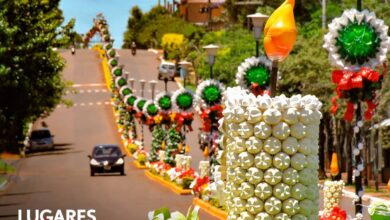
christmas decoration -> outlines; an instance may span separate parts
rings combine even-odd
[[[238,67],[238,71],[236,74],[236,83],[241,86],[242,89],[245,89],[251,92],[255,95],[259,95],[268,94],[267,88],[269,85],[272,64],[270,60],[263,56],[259,57],[260,58],[252,57],[247,59]]]

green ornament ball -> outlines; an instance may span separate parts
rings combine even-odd
[[[110,41],[110,37],[108,35],[104,37],[105,42],[106,41]]]
[[[149,104],[147,107],[147,111],[149,115],[154,116],[158,113],[158,109],[156,105],[154,104]]]
[[[338,48],[338,52],[341,56],[343,58],[353,64],[362,64],[370,58],[376,58],[376,53],[380,46],[381,41],[378,35],[373,27],[364,22],[360,24],[356,22],[351,22],[339,31],[339,35],[336,39],[336,45]]]
[[[112,45],[111,44],[107,44],[105,48],[106,50],[110,50],[112,47]]]
[[[146,102],[146,100],[142,100],[137,103],[137,108],[141,110],[142,110]]]
[[[179,95],[178,95],[176,103],[177,103],[177,104],[180,108],[185,110],[191,108],[191,107],[193,103],[193,96],[191,94],[187,93],[183,93]]]
[[[111,66],[114,67],[118,65],[118,61],[116,60],[112,60],[110,63]]]
[[[133,106],[137,98],[134,96],[132,96],[128,98],[126,102],[128,105]]]
[[[114,71],[114,75],[117,76],[121,76],[122,74],[122,69],[117,69],[115,70]]]
[[[117,82],[117,83],[119,86],[120,87],[121,87],[125,85],[126,85],[126,79],[122,78],[120,78]]]
[[[258,84],[259,86],[263,86],[267,84],[268,84],[270,77],[270,73],[268,69],[264,65],[260,65],[260,66],[253,67],[248,70],[246,74],[246,78],[247,84],[248,87],[252,85],[254,83]]]
[[[170,109],[172,105],[171,98],[168,96],[164,96],[158,100],[158,103],[161,109],[162,108],[164,110],[168,110]]]
[[[127,88],[122,91],[122,95],[125,96],[131,94],[132,94],[132,90],[128,88]]]
[[[214,85],[210,85],[206,87],[205,87],[203,91],[202,92],[203,98],[206,102],[211,103],[219,101],[221,97],[221,93],[218,87],[219,86]]]
[[[114,57],[116,54],[115,50],[111,50],[109,53],[110,58],[111,57]]]

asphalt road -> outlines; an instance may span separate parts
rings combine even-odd
[[[45,151],[28,154],[27,158],[21,160],[18,178],[0,198],[0,219],[17,219],[17,211],[31,209],[49,209],[53,211],[69,209],[95,209],[97,219],[118,220],[127,219],[136,220],[147,219],[147,212],[164,206],[185,213],[192,202],[192,196],[179,196],[167,189],[146,178],[143,171],[133,167],[128,157],[126,161],[126,176],[107,175],[94,177],[89,176],[88,155],[95,144],[113,143],[121,144],[117,131],[110,102],[110,95],[106,88],[97,53],[89,50],[78,50],[74,57],[67,51],[61,52],[67,63],[64,73],[64,79],[73,81],[77,94],[68,94],[67,98],[71,99],[74,103],[74,107],[68,108],[61,105],[45,120],[55,137],[56,147],[55,151]],[[138,51],[137,56],[132,57],[129,51],[120,51],[120,63],[125,65],[133,78],[138,79],[152,80],[157,78],[157,61],[154,54],[146,51]],[[196,143],[196,136],[194,132],[188,140],[191,147],[191,154],[194,158],[193,165],[197,167],[198,161],[202,159],[202,155]],[[145,136],[147,147],[150,143],[150,133],[145,128]],[[215,219],[201,211],[200,219]],[[157,85],[157,90],[163,91],[163,81]],[[169,89],[175,89],[178,87],[173,83],[169,83]],[[150,93],[145,91],[146,98],[150,98]]]

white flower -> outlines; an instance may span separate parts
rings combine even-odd
[[[186,111],[184,112],[189,112],[193,111],[193,110],[195,106],[195,101],[193,93],[189,90],[182,88],[175,91],[172,96],[172,100],[174,109],[179,112]],[[185,93],[190,94],[192,98],[192,102],[191,106],[186,109],[184,109],[180,108],[177,104],[177,99],[180,95],[185,94]]]
[[[360,12],[355,9],[351,9],[349,10],[345,10],[341,17],[335,19],[328,25],[329,31],[324,37],[325,42],[323,46],[329,53],[329,58],[331,62],[334,66],[338,66],[344,69],[348,68],[354,70],[359,69],[363,66],[369,67],[373,69],[384,62],[386,58],[386,55],[390,46],[390,39],[387,35],[388,30],[388,26],[384,24],[383,20],[377,19],[374,13],[366,10]],[[338,54],[338,49],[336,46],[336,40],[339,35],[339,31],[343,28],[348,25],[349,22],[354,22],[356,21],[359,23],[364,22],[374,28],[380,40],[376,56],[373,58],[369,58],[366,62],[361,65],[353,64],[346,60],[341,58],[340,54]]]
[[[271,73],[272,64],[273,63],[264,56],[258,57],[260,58],[252,57],[247,59],[237,68],[238,72],[236,74],[236,83],[243,89],[250,89],[247,85],[246,76],[246,71],[254,67],[261,65],[264,65]]]
[[[167,113],[172,109],[172,105],[170,109],[162,109],[160,105],[159,104],[159,100],[164,97],[169,97],[171,100],[172,102],[172,94],[169,92],[164,92],[166,91],[162,92],[161,92],[156,95],[155,100],[154,100],[157,105],[157,106],[159,109],[159,111],[166,113]]]
[[[199,105],[200,108],[206,108],[211,106],[203,99],[203,90],[209,86],[215,86],[218,88],[221,95],[220,101],[219,99],[218,102],[212,104],[221,104],[224,99],[223,94],[224,96],[225,90],[225,86],[220,82],[216,80],[210,79],[212,80],[206,80],[201,83],[197,86],[195,100],[196,98],[196,104]]]

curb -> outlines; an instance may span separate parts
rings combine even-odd
[[[152,174],[150,171],[146,170],[145,173],[146,176],[153,181],[154,181],[167,188],[179,195],[188,195],[192,194],[192,191],[188,189],[183,189],[173,183],[166,180],[159,176]]]
[[[375,202],[379,202],[384,203],[390,205],[390,201],[385,199],[383,199],[368,195],[363,195],[362,200],[363,201],[371,203]],[[353,199],[356,197],[356,194],[350,191],[344,189],[343,191],[343,195],[346,197]]]
[[[193,200],[193,204],[196,205],[198,205],[202,210],[215,217],[221,220],[226,220],[228,216],[227,212],[220,209],[216,207],[215,207],[209,203],[202,200],[198,198],[194,198]]]
[[[147,166],[146,165],[142,165],[136,160],[134,160],[133,163],[136,168],[141,169],[147,169]]]

